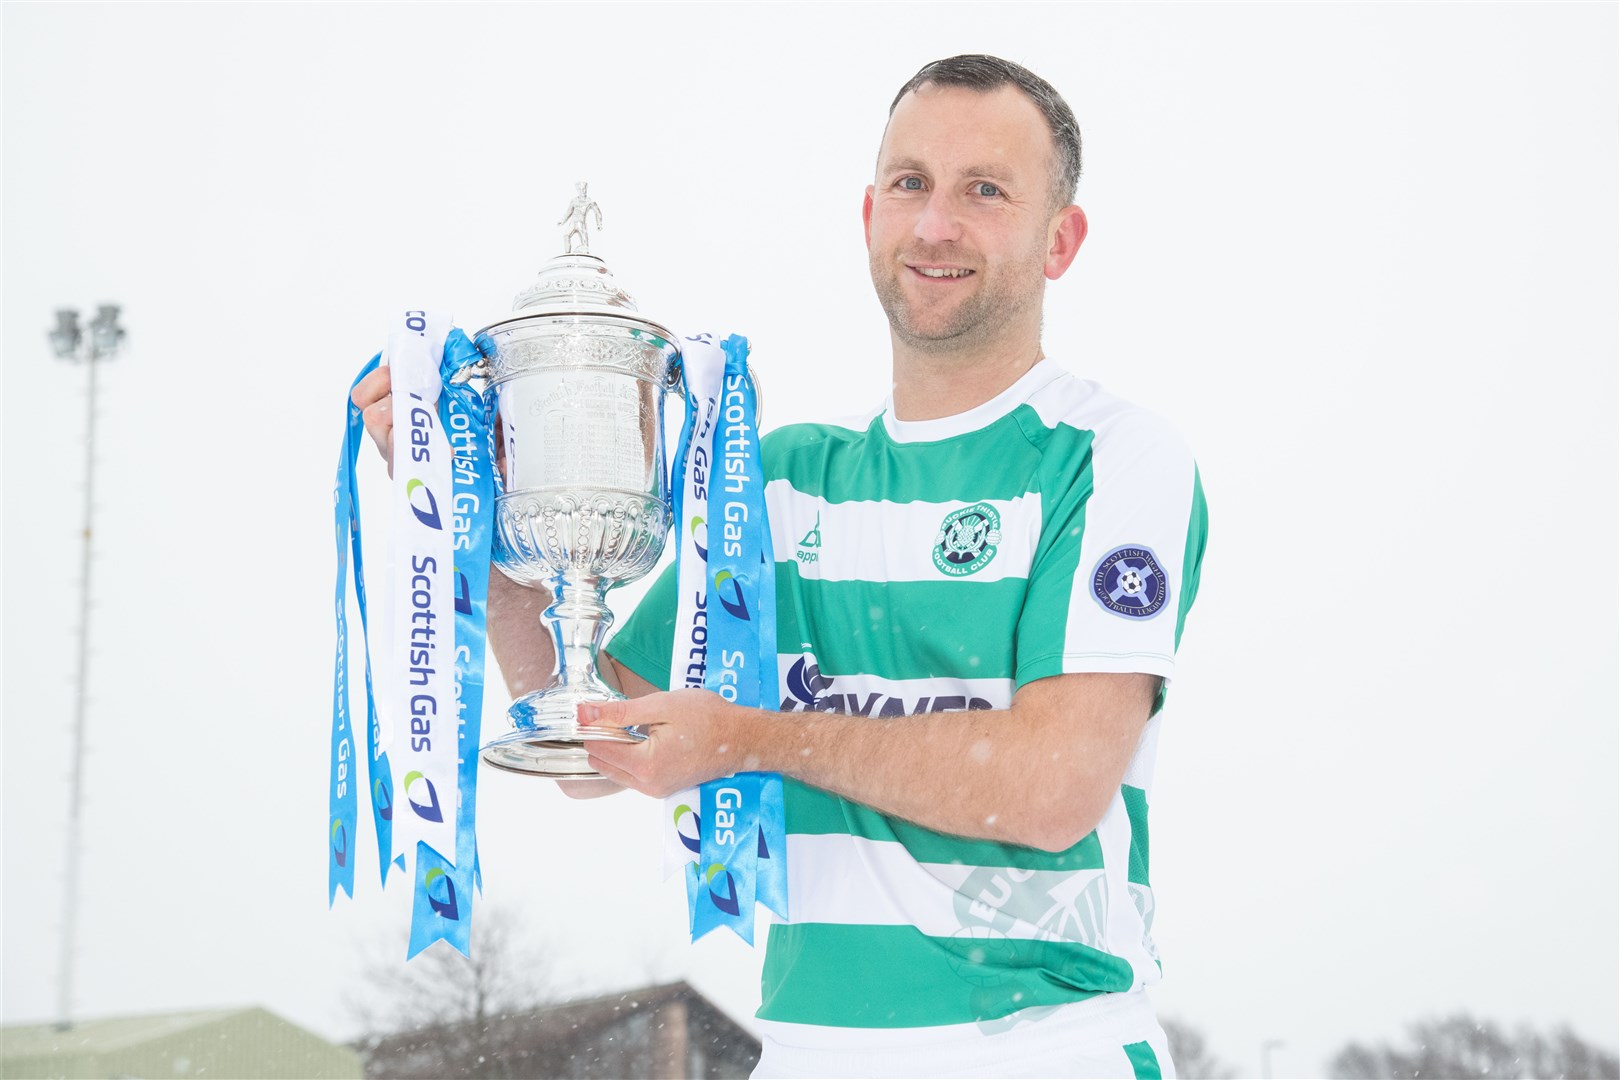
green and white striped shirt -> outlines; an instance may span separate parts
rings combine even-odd
[[[795,425],[763,440],[769,516],[776,561],[782,711],[818,710],[883,717],[972,708],[1005,710],[1018,686],[1073,671],[1173,675],[1176,646],[1196,592],[1206,533],[1204,499],[1191,453],[1167,423],[1044,360],[997,398],[967,413],[931,421],[899,422],[887,408],[851,425]],[[904,1045],[905,1029],[975,1028],[988,1035],[1101,993],[1128,991],[1158,981],[1148,870],[1147,813],[1159,723],[1151,720],[1120,789],[1095,832],[1061,854],[941,834],[788,779],[785,785],[791,920],[769,929],[760,1018],[776,1038],[796,1046],[839,1045],[857,1028],[886,1045]],[[674,579],[666,572],[608,648],[615,657],[655,685],[667,685],[673,635]]]

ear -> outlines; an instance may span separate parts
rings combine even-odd
[[[862,210],[863,229],[867,248],[870,251],[871,229],[871,220],[873,204],[874,185],[867,185],[865,192]]]
[[[1056,280],[1064,274],[1075,258],[1087,234],[1089,224],[1083,211],[1078,205],[1070,205],[1057,212],[1053,219],[1044,270],[1047,279]]]

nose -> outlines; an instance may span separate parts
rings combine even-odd
[[[926,244],[954,242],[960,238],[960,226],[955,207],[948,193],[937,190],[930,193],[918,216],[913,234]]]

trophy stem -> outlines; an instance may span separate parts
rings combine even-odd
[[[541,624],[550,630],[556,653],[556,668],[550,685],[516,699],[507,713],[514,729],[482,747],[482,759],[498,768],[556,779],[594,779],[600,777],[589,764],[584,744],[590,741],[639,742],[647,737],[639,731],[579,724],[577,713],[580,704],[623,700],[623,696],[601,679],[596,668],[597,655],[614,616],[604,600],[608,582],[596,575],[570,573],[567,577],[559,574],[551,582],[555,601],[541,614]]]
[[[605,600],[606,584],[599,576],[582,575],[572,582],[559,575],[553,582],[554,601],[541,615],[543,625],[549,624],[556,652],[556,668],[552,687],[594,692],[604,700],[622,697],[601,680],[597,672],[597,657],[607,631],[615,619]]]

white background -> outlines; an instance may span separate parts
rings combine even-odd
[[[669,5],[639,6],[7,6],[4,15],[4,1021],[54,1016],[73,687],[84,371],[51,359],[45,338],[54,306],[123,303],[129,346],[102,374],[82,918],[75,996],[79,1016],[259,1003],[331,1037],[353,1033],[340,1001],[355,985],[359,942],[403,933],[405,893],[379,894],[364,840],[359,900],[326,912],[324,839],[331,652],[331,476],[348,384],[399,305],[445,307],[470,328],[497,317],[551,254],[574,180],[589,179],[608,220],[596,246],[654,319],[749,332],[768,397],[768,426],[847,413],[887,392],[887,328],[870,292],[857,214],[892,94],[923,62],[964,51],[990,51],[1025,63],[1060,87],[1081,120],[1090,236],[1073,270],[1048,292],[1047,353],[1172,419],[1198,452],[1211,510],[1211,542],[1161,746],[1152,828],[1164,1012],[1203,1028],[1217,1054],[1252,1074],[1267,1038],[1279,1073],[1316,1072],[1346,1039],[1394,1038],[1408,1021],[1462,1009],[1506,1022],[1563,1023],[1613,1049],[1617,1034],[1616,8],[1612,5]],[[680,889],[656,883],[655,806],[637,797],[574,805],[542,783],[486,772],[480,792],[486,898],[531,920],[569,993],[686,976],[740,1018],[757,1005],[757,959],[726,941],[684,946]]]

